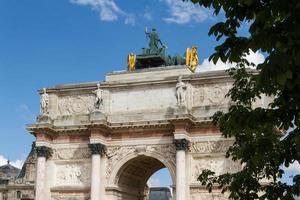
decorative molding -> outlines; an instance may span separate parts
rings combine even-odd
[[[223,105],[229,102],[229,99],[224,97],[230,89],[229,85],[219,84],[216,84],[212,85],[194,85],[193,90],[193,95],[192,93],[193,99],[192,98],[193,106],[196,107],[211,105]]]
[[[186,151],[187,149],[188,151],[190,142],[186,139],[175,139],[174,142],[175,146],[177,151],[182,150]]]
[[[53,152],[51,148],[44,146],[36,146],[35,148],[37,155],[37,157],[46,157],[46,159],[49,159],[51,156]]]
[[[89,144],[89,147],[92,154],[98,154],[102,155],[105,154],[106,150],[106,146],[100,143],[91,143],[93,144]]]
[[[192,160],[191,169],[192,174],[191,175],[191,181],[194,183],[199,183],[198,179],[197,181],[199,175],[201,174],[204,169],[209,169],[215,172],[217,176],[228,172],[231,173],[237,172],[237,171],[241,170],[241,165],[239,162],[235,162],[230,159],[222,157],[212,158],[214,157],[205,157],[207,158],[195,159]]]
[[[226,153],[226,152],[231,144],[232,146],[233,141],[231,140],[220,140],[216,141],[207,141],[195,142],[191,142],[191,146],[190,147],[191,153],[198,153],[202,154],[209,153]]]
[[[90,149],[86,147],[84,148],[61,148],[53,149],[53,153],[52,158],[54,160],[68,160],[81,159],[85,159],[90,158],[91,154]]]

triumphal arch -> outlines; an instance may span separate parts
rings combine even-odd
[[[37,156],[35,194],[37,200],[133,200],[147,199],[147,181],[151,175],[160,169],[165,168],[169,170],[172,179],[173,199],[181,200],[216,199],[226,199],[226,195],[222,195],[217,188],[210,194],[200,183],[197,178],[203,169],[210,169],[220,174],[241,169],[241,165],[225,158],[225,153],[232,140],[223,138],[218,129],[212,125],[210,117],[217,111],[228,109],[231,102],[225,95],[232,86],[233,80],[223,71],[194,73],[195,65],[189,64],[188,56],[181,58],[164,57],[164,49],[158,48],[152,44],[149,49],[144,49],[141,55],[130,54],[128,58],[128,70],[110,73],[106,75],[105,80],[95,82],[61,85],[46,88],[40,91],[41,97],[41,112],[35,124],[28,125],[28,129],[36,138],[36,150]],[[185,58],[187,63],[181,63]]]

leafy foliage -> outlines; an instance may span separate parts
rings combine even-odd
[[[226,113],[218,112],[213,117],[213,122],[218,126],[224,137],[234,137],[234,143],[229,149],[226,156],[242,163],[243,167],[242,171],[235,173],[217,176],[211,171],[203,171],[199,178],[202,184],[207,186],[210,191],[216,185],[221,188],[223,192],[228,191],[231,199],[294,199],[293,195],[300,195],[300,175],[295,176],[291,185],[282,183],[280,179],[284,172],[281,168],[282,164],[287,167],[295,161],[300,161],[300,26],[300,0],[191,0],[192,2],[213,10],[216,15],[224,12],[225,20],[214,25],[210,28],[209,35],[214,35],[220,43],[210,57],[215,63],[220,59],[224,62],[234,62],[239,63],[228,72],[234,78],[234,85],[227,95],[232,99],[233,104]],[[256,66],[257,72],[249,72],[246,67],[252,64],[243,58],[250,50],[263,52],[266,56],[265,62]],[[268,107],[253,108],[252,104],[257,99],[262,98],[262,94],[273,97]],[[249,26],[249,36],[239,35],[239,30],[246,22]],[[283,135],[288,130],[289,134]]]

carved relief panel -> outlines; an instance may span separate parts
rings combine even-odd
[[[193,96],[192,102],[194,107],[204,106],[211,105],[218,105],[227,104],[229,103],[229,99],[227,98],[225,98],[225,96],[228,92],[231,86],[232,85],[226,84],[216,84],[212,85],[194,85],[193,92],[192,96]]]
[[[200,183],[197,179],[204,169],[208,169],[216,173],[216,175],[220,175],[225,173],[228,172],[235,172],[241,169],[241,167],[240,163],[236,162],[233,162],[232,160],[224,158],[225,157],[215,157],[217,158],[211,157],[205,157],[203,158],[194,158],[192,162],[191,171],[192,171],[191,178],[192,182],[195,183]]]
[[[79,186],[90,185],[90,181],[91,167],[89,163],[85,163],[80,163],[60,164],[59,163],[56,167],[56,185],[59,186],[68,186],[66,185],[75,186]]]
[[[62,97],[58,99],[58,114],[61,115],[66,115],[87,114],[93,111],[94,107],[95,96],[91,94],[92,95],[78,96],[68,96]]]

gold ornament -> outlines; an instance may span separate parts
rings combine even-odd
[[[190,70],[194,73],[198,65],[198,55],[197,48],[198,47],[194,46],[190,48],[187,48],[186,53],[186,65],[189,66]]]
[[[135,70],[136,60],[136,55],[134,53],[130,53],[128,56],[128,63],[127,61],[128,65],[128,71],[134,71]]]

